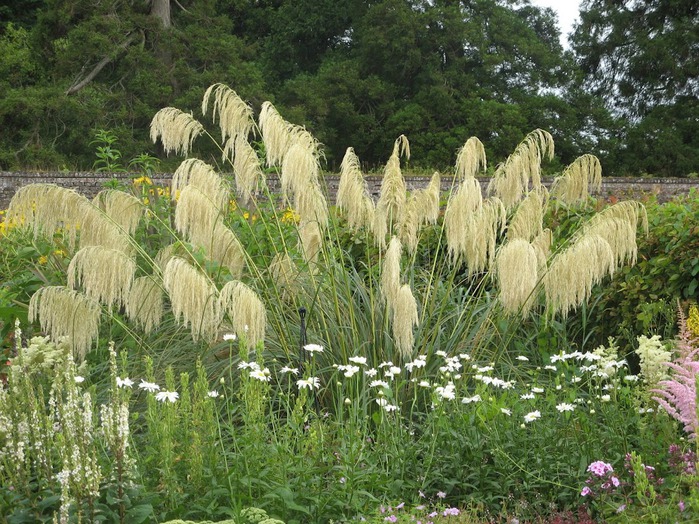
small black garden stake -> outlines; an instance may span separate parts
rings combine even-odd
[[[302,306],[298,311],[300,318],[300,345],[299,349],[300,353],[300,374],[303,378],[304,374],[305,354],[304,346],[306,345],[306,328],[305,321],[306,309]]]

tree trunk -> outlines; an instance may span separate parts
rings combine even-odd
[[[170,0],[152,0],[151,11],[151,15],[159,19],[163,25],[166,29],[171,27],[171,17]]]

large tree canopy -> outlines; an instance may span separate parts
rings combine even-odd
[[[581,21],[574,34],[572,44],[585,79],[585,86],[588,92],[599,95],[617,118],[619,135],[610,144],[610,161],[618,171],[634,174],[644,172],[663,175],[685,175],[699,170],[699,3],[691,0],[618,1],[600,0],[587,0],[582,3]]]
[[[602,156],[606,174],[649,173],[683,175],[697,170],[697,6],[690,0],[621,1],[586,0],[571,52],[561,49],[554,11],[533,6],[529,0],[228,0],[18,0],[0,10],[0,168],[89,168],[94,158],[93,133],[98,128],[113,130],[126,157],[145,151],[159,153],[147,140],[149,119],[161,107],[171,105],[196,112],[204,88],[215,82],[227,83],[257,109],[263,100],[272,100],[286,118],[309,128],[324,144],[329,169],[336,168],[347,147],[353,146],[366,166],[383,165],[397,136],[404,133],[412,140],[412,165],[443,169],[453,164],[456,151],[469,136],[478,136],[486,144],[491,166],[502,160],[531,129],[544,127],[555,136],[559,161],[567,164],[583,152]]]

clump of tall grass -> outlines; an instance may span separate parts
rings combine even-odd
[[[173,216],[156,213],[139,199],[108,193],[92,202],[74,192],[53,186],[27,186],[14,196],[8,214],[36,235],[63,232],[70,245],[80,249],[72,254],[66,286],[42,289],[32,298],[32,316],[54,337],[70,336],[78,359],[83,357],[100,334],[97,319],[100,311],[129,335],[146,355],[159,355],[163,337],[179,340],[180,356],[187,355],[181,334],[186,330],[212,373],[222,373],[222,335],[232,330],[268,358],[294,366],[303,362],[300,337],[327,348],[317,361],[320,378],[328,380],[335,365],[359,355],[375,366],[383,362],[404,364],[439,351],[454,355],[464,352],[493,359],[503,356],[510,336],[500,331],[498,317],[521,318],[531,314],[564,315],[588,298],[593,285],[635,258],[637,224],[644,219],[642,206],[624,202],[602,211],[551,254],[553,239],[542,221],[551,199],[540,183],[541,162],[554,154],[552,135],[540,129],[530,133],[497,171],[484,199],[475,176],[487,166],[483,144],[475,137],[469,138],[458,152],[453,186],[445,208],[440,210],[440,174],[435,174],[426,189],[407,192],[401,171],[401,159],[411,156],[408,137],[398,137],[386,164],[380,195],[376,203],[368,194],[356,153],[350,147],[344,157],[336,208],[327,203],[321,175],[322,147],[307,129],[286,121],[271,103],[264,103],[256,123],[251,108],[226,86],[217,83],[206,91],[201,111],[211,112],[221,131],[220,152],[235,174],[231,181],[196,157],[184,160],[172,179]],[[166,151],[188,155],[202,136],[217,142],[191,114],[167,107],[153,117],[151,138],[161,141]],[[588,156],[566,170],[554,193],[566,199],[579,198],[597,181],[598,163]],[[252,140],[258,135],[264,143],[264,167],[280,172],[283,205],[291,208],[294,220],[286,221],[266,183]],[[146,244],[137,223],[146,220],[161,245]],[[450,254],[417,264],[419,252]],[[347,246],[345,231],[352,231],[354,247]],[[129,320],[118,314],[123,307]]]

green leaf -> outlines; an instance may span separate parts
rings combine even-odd
[[[152,505],[148,504],[142,504],[129,509],[126,513],[126,521],[135,524],[140,524],[146,521],[153,513],[153,509]]]

